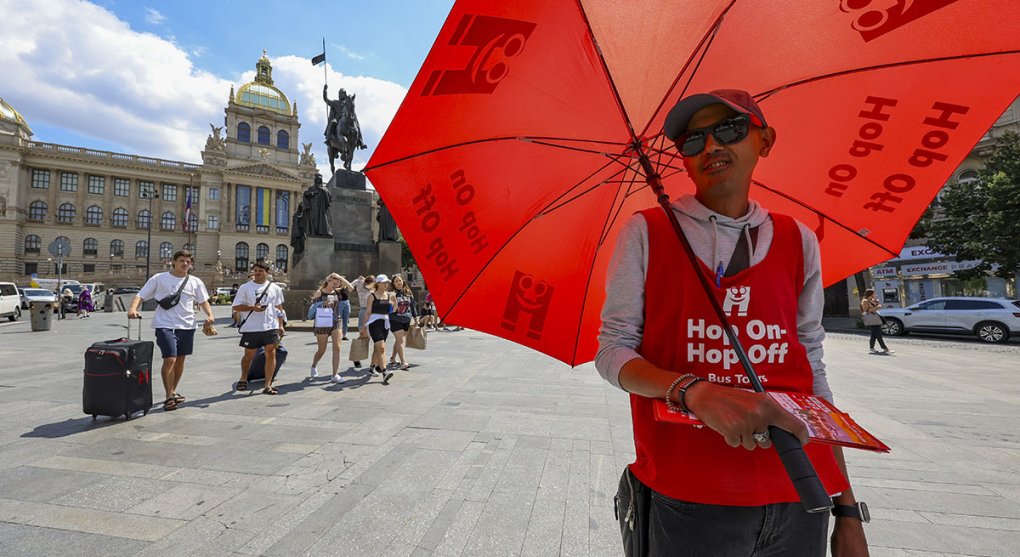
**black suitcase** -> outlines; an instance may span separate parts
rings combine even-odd
[[[265,381],[265,367],[266,361],[264,348],[260,347],[258,350],[249,367],[248,377],[248,381]],[[276,370],[274,376],[274,381],[278,376],[281,368],[287,358],[287,351],[282,345],[278,345],[276,351]]]
[[[85,353],[83,396],[83,413],[92,415],[94,421],[98,415],[117,417],[123,415],[127,419],[140,410],[146,415],[153,405],[151,374],[154,342],[141,340],[141,320],[139,320],[138,341],[127,338],[98,342],[91,345]]]

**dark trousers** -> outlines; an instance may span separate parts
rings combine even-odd
[[[616,502],[626,557],[660,556],[684,557],[825,557],[829,513],[808,514],[799,503],[783,503],[752,507],[719,506],[686,502],[664,496],[643,485],[626,468],[620,482]]]
[[[870,349],[875,349],[876,340],[884,351],[888,349],[885,343],[884,344],[884,339],[881,325],[874,325],[870,326],[871,334],[869,345]]]

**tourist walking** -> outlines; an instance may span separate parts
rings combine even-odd
[[[357,293],[359,302],[359,314],[358,319],[359,337],[363,338],[369,336],[367,328],[367,320],[369,313],[368,298],[372,291],[375,277],[371,276],[360,276],[351,282],[352,286]],[[354,368],[361,368],[361,361],[354,361]]]
[[[862,320],[865,326],[869,327],[871,334],[869,341],[869,349],[871,353],[880,353],[889,354],[893,352],[885,344],[882,328],[884,324],[884,318],[878,313],[883,304],[878,300],[875,290],[870,288],[865,291],[865,295],[861,302]],[[875,349],[876,341],[882,348],[881,353]]]
[[[386,369],[385,345],[390,327],[390,314],[395,302],[393,293],[389,291],[390,280],[384,273],[375,277],[373,290],[367,298],[368,318],[365,328],[373,343],[373,348],[369,371],[372,376],[382,375],[384,385],[388,383],[393,373]]]
[[[206,314],[205,325],[211,325],[215,322],[206,287],[201,279],[188,275],[193,263],[192,253],[182,250],[173,254],[171,271],[156,274],[149,278],[132,300],[128,313],[128,319],[140,319],[139,306],[144,300],[155,299],[157,303],[152,325],[155,330],[155,338],[163,359],[161,374],[166,396],[163,405],[163,410],[172,411],[186,399],[176,391],[183,375],[186,356],[193,354],[194,336],[196,327],[195,310],[196,304]]]
[[[406,338],[411,322],[418,316],[411,288],[400,275],[393,275],[392,280],[393,295],[394,303],[389,318],[390,328],[394,335],[395,342],[392,355],[390,359],[390,364],[395,366],[399,364],[399,369],[407,370],[410,366],[405,357],[405,348]]]
[[[78,319],[87,318],[90,316],[90,312],[94,311],[91,293],[88,288],[83,288],[78,299]]]
[[[341,383],[345,381],[339,374],[341,355],[341,334],[339,327],[341,320],[340,307],[341,301],[339,292],[347,289],[341,288],[341,283],[350,284],[339,275],[332,273],[321,283],[319,288],[312,294],[312,303],[319,303],[319,309],[326,312],[317,311],[313,317],[315,324],[313,330],[317,343],[317,349],[313,357],[310,373],[310,377],[315,380],[318,376],[317,365],[325,353],[328,343],[332,339],[332,382]],[[320,324],[320,313],[328,313],[328,326]]]
[[[276,350],[284,334],[285,321],[283,315],[284,296],[281,288],[268,280],[268,264],[260,261],[253,264],[252,280],[240,286],[231,308],[238,313],[247,312],[240,325],[241,340],[239,345],[245,349],[241,361],[241,376],[235,387],[237,391],[246,391],[249,368],[259,348],[263,348],[265,352],[265,383],[262,393],[275,396],[279,392],[272,386],[276,369]]]

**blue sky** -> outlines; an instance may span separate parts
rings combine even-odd
[[[379,2],[316,2],[305,0],[272,3],[226,0],[81,1],[77,0],[0,0],[4,31],[0,36],[0,72],[9,78],[0,82],[0,96],[21,112],[33,129],[35,140],[197,162],[211,123],[221,124],[230,85],[239,85],[252,79],[255,62],[265,48],[273,62],[275,83],[298,105],[302,125],[300,141],[312,141],[320,164],[326,160],[321,147],[323,70],[307,60],[320,52],[325,37],[331,95],[341,86],[357,95],[359,117],[370,149],[359,153],[354,166],[363,166],[406,92],[452,6],[452,0],[399,0]]]

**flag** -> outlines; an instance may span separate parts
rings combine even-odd
[[[192,202],[192,193],[189,187],[186,201],[186,205],[183,222],[183,230],[188,232],[189,228],[189,222],[191,214]]]
[[[37,277],[37,273],[31,273],[30,280],[30,286],[36,288],[40,288],[40,284],[36,281]]]
[[[311,59],[311,63],[314,65],[318,65],[326,60],[326,56],[325,52],[322,53],[316,56]]]

